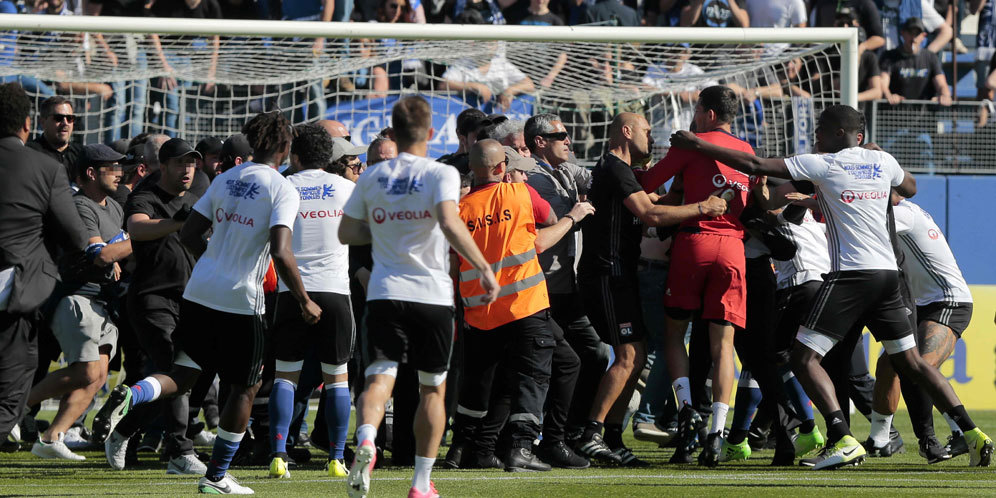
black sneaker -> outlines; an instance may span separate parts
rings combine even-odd
[[[775,454],[772,461],[770,465],[776,467],[789,466],[793,466],[795,462],[795,455],[794,451],[790,452],[780,452],[776,450]]]
[[[679,413],[679,432],[678,430],[679,449],[683,448],[687,453],[691,453],[695,446],[695,441],[700,430],[705,427],[705,422],[697,411],[689,405],[685,405]]]
[[[571,469],[584,469],[590,466],[589,460],[577,454],[563,441],[559,441],[555,443],[549,444],[544,441],[535,447],[534,452],[541,460],[549,464],[553,467]]]
[[[722,434],[719,432],[708,435],[702,450],[698,457],[698,464],[702,466],[715,467],[719,464],[719,458],[722,451]]]
[[[461,468],[468,469],[505,469],[506,467],[504,463],[493,453],[488,453],[483,455],[479,454],[468,454],[463,457],[462,466]]]
[[[952,458],[968,453],[969,449],[962,433],[956,433],[952,432],[952,435],[948,437],[945,448]]]
[[[919,441],[919,454],[927,460],[928,464],[932,464],[951,459],[952,457],[933,434],[929,436],[924,438]]]
[[[669,463],[674,464],[689,464],[693,463],[694,459],[690,451],[683,447],[680,446],[675,449],[675,451],[669,459]]]
[[[543,462],[533,454],[530,448],[514,448],[509,451],[506,461],[505,471],[510,472],[533,471],[550,471],[552,467],[548,464]]]
[[[612,450],[613,454],[619,459],[619,465],[627,467],[637,468],[650,467],[649,463],[636,457],[630,449],[624,446]]]
[[[622,463],[621,461],[604,442],[600,434],[593,432],[588,438],[582,437],[577,440],[575,448],[575,452],[591,460],[598,460],[605,463],[616,464]]]
[[[890,432],[890,439],[888,443],[881,447],[877,447],[872,439],[870,437],[862,444],[867,452],[869,457],[890,457],[895,454],[900,454],[905,452],[904,442],[898,431]]]
[[[460,442],[461,443],[454,442],[450,447],[446,454],[443,464],[443,468],[454,469],[460,469],[463,463],[463,455],[465,447],[464,443]]]
[[[751,426],[748,432],[747,437],[748,443],[752,450],[756,452],[765,448],[768,442],[769,436],[769,431],[755,426]]]

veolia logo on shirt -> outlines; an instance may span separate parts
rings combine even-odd
[[[939,234],[937,230],[933,229],[929,229],[927,233],[929,238],[933,240],[937,240],[939,238]]]
[[[215,218],[218,223],[225,222],[229,222],[243,225],[251,227],[254,227],[254,219],[235,212],[227,212],[222,208],[219,207],[215,213]]]
[[[302,212],[299,213],[302,218],[307,219],[313,219],[334,218],[343,216],[343,210],[325,210]]]
[[[849,204],[855,201],[868,200],[884,199],[889,196],[889,192],[875,191],[864,191],[844,190],[841,194],[841,200],[845,203]]]
[[[391,211],[387,211],[382,208],[378,207],[373,209],[372,214],[373,219],[378,225],[386,221],[404,221],[419,220],[431,217],[431,215],[428,210],[418,211],[405,210]]]
[[[720,188],[728,185],[738,190],[746,192],[750,190],[749,186],[737,181],[732,181],[728,179],[722,174],[717,174],[712,178],[712,182],[715,187]]]

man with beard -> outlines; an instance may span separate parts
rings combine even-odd
[[[71,101],[62,96],[54,96],[43,101],[40,107],[40,117],[43,133],[26,144],[28,147],[43,153],[59,162],[64,167],[70,184],[75,186],[78,163],[83,153],[83,148],[80,144],[71,142],[71,138],[76,118]]]

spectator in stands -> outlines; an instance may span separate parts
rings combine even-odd
[[[837,0],[816,0],[812,3],[813,7],[809,20],[809,25],[819,27],[840,27],[841,17],[845,16],[852,19],[847,21],[847,26],[854,26],[859,28],[859,54],[868,51],[875,51],[885,44],[881,16],[874,0],[848,0],[844,2]],[[851,13],[846,16],[845,12]]]
[[[210,136],[199,141],[195,149],[201,156],[197,161],[197,168],[206,174],[209,179],[213,180],[216,175],[219,174],[218,167],[220,162],[219,155],[222,149],[223,143],[219,137]]]
[[[64,445],[64,435],[76,419],[86,411],[97,391],[105,384],[109,361],[117,349],[118,330],[111,313],[107,296],[117,294],[107,290],[119,279],[121,270],[117,262],[129,256],[132,251],[131,242],[121,228],[123,224],[122,207],[109,196],[115,192],[121,177],[121,170],[118,161],[124,157],[102,143],[85,147],[83,167],[79,174],[80,190],[73,198],[90,243],[83,261],[63,272],[63,285],[56,288],[58,300],[51,318],[52,331],[59,343],[68,366],[50,374],[32,388],[27,405],[33,406],[46,399],[60,398],[59,409],[51,425],[32,447],[32,454],[42,458],[85,460],[84,456],[75,454]]]
[[[673,22],[675,8],[680,14],[679,22],[681,27],[750,27],[749,15],[745,9],[743,0],[692,0],[682,7],[679,7],[683,0],[663,0],[661,8],[662,12]]]
[[[710,80],[694,82],[693,78],[706,74],[700,67],[688,61],[691,54],[691,50],[685,50],[679,54],[647,67],[647,71],[642,80],[643,85],[657,89],[670,91],[666,98],[672,96],[677,98],[678,104],[677,108],[664,105],[665,109],[653,108],[653,122],[662,124],[653,128],[652,135],[656,143],[668,146],[671,134],[678,129],[688,129],[692,121],[694,105],[698,100],[699,91],[710,86],[718,85],[718,81]],[[689,81],[686,85],[680,86],[675,84],[676,81]],[[657,115],[662,112],[667,112],[669,116]]]
[[[49,97],[55,95],[55,90],[37,78],[32,76],[22,75],[8,75],[6,76],[0,76],[0,84],[4,83],[15,82],[19,83],[26,92],[39,95],[43,97]],[[11,66],[17,55],[18,51],[17,46],[18,36],[16,32],[8,31],[0,35],[0,67]],[[7,0],[2,0],[0,3],[0,14],[15,14],[19,13],[17,7],[13,1]]]
[[[549,8],[550,0],[529,0],[528,15],[518,22],[518,24],[525,25],[548,26],[560,26],[564,25],[564,21],[557,15],[551,12]]]
[[[72,184],[76,183],[76,179],[78,164],[82,157],[83,147],[78,143],[72,142],[72,136],[77,116],[74,112],[72,102],[62,96],[54,96],[43,101],[40,107],[40,119],[43,133],[25,145],[45,154],[62,164],[67,175],[67,180]]]
[[[476,22],[466,22],[469,18],[466,16],[462,17],[465,12],[469,11],[473,11],[479,14],[484,24],[493,24],[498,25],[507,24],[501,9],[512,5],[515,0],[455,0],[453,11],[453,18],[457,23],[464,24],[476,24]]]
[[[461,92],[470,92],[477,95],[483,103],[491,103],[504,111],[508,111],[513,98],[520,94],[533,92],[535,88],[533,81],[505,57],[503,48],[496,42],[491,42],[493,54],[490,60],[481,65],[472,59],[462,59],[453,62],[442,76],[444,80],[440,89]]]
[[[993,100],[995,86],[988,85],[990,72],[996,67],[992,65],[992,61],[996,56],[996,3],[985,0],[971,0],[969,6],[970,13],[978,16],[978,20],[976,40],[976,58],[975,67],[977,90],[977,99],[982,100]],[[988,107],[984,105],[980,107],[977,127],[985,126],[988,122],[990,113]]]
[[[745,8],[749,16],[751,27],[772,27],[776,28],[799,27],[805,27],[808,19],[806,4],[803,0],[746,0]],[[765,54],[769,55],[782,52],[788,47],[788,43],[769,43],[764,45]]]
[[[876,0],[880,10],[883,29],[886,42],[885,49],[891,50],[902,45],[900,34],[901,28],[910,17],[920,18],[925,30],[931,37],[931,41],[927,48],[930,52],[939,53],[950,41],[953,35],[952,27],[945,23],[944,17],[934,9],[933,0]]]
[[[920,47],[926,36],[926,29],[919,18],[911,17],[904,22],[901,31],[903,42],[902,47],[885,52],[880,62],[881,70],[881,87],[885,98],[893,105],[905,100],[937,100],[941,105],[948,106],[952,103],[950,90],[944,73],[937,55]]]
[[[868,35],[862,26],[862,18],[871,16],[861,16],[856,9],[846,6],[839,9],[835,18],[834,27],[855,27],[859,29],[859,36],[858,101],[861,102],[879,99],[882,95],[880,67],[874,49],[880,45],[869,44]],[[840,78],[836,78],[834,82],[839,92]],[[878,43],[884,44],[884,39],[880,36],[872,36],[879,39]],[[871,25],[879,27],[880,23]],[[874,15],[877,16],[877,9]]]
[[[636,10],[623,4],[621,0],[596,0],[595,4],[587,9],[584,16],[584,23],[589,24],[596,23],[600,24],[607,23],[612,23],[609,25],[626,26],[640,26],[640,18]]]

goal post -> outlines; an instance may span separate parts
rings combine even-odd
[[[578,144],[575,149],[580,162],[594,162],[604,146],[606,123],[616,111],[631,110],[647,114],[663,143],[672,129],[686,126],[694,103],[688,96],[711,82],[737,88],[743,99],[739,135],[753,137],[752,145],[769,155],[805,152],[789,136],[811,133],[813,114],[827,103],[857,104],[858,37],[856,28],[670,28],[654,27],[478,25],[217,20],[0,14],[0,78],[29,77],[59,85],[49,92],[67,93],[84,103],[89,132],[82,135],[85,142],[103,141],[151,128],[195,140],[208,135],[226,136],[237,131],[248,117],[262,110],[281,109],[297,122],[326,118],[349,122],[355,143],[364,144],[389,122],[390,104],[402,95],[417,93],[432,98],[433,111],[446,117],[433,125],[445,133],[429,154],[455,149],[454,118],[464,108],[475,106],[521,119],[539,112],[559,113]],[[502,84],[471,88],[452,83],[456,68],[487,73],[498,56],[531,82],[530,86],[510,100],[499,101]],[[389,81],[388,86],[377,88],[378,81]],[[32,94],[38,102],[47,93]]]

